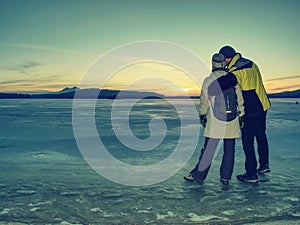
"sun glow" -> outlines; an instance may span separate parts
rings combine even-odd
[[[130,65],[119,70],[108,79],[105,84],[104,87],[108,89],[132,90],[139,91],[148,91],[155,92],[169,96],[175,96],[184,93],[188,95],[194,94],[198,95],[200,88],[199,84],[191,78],[188,74],[181,70],[173,66],[158,62],[146,61],[148,62],[141,62]]]

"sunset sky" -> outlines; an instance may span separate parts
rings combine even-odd
[[[30,92],[57,91],[65,87],[78,86],[87,69],[98,57],[119,46],[128,43],[145,40],[158,40],[175,43],[188,49],[194,53],[210,68],[211,56],[224,45],[231,45],[246,58],[250,58],[257,63],[260,68],[266,89],[269,93],[300,89],[300,1],[296,0],[209,1],[193,0],[182,1],[172,0],[106,0],[0,0],[0,92]],[[169,95],[176,95],[178,87],[190,94],[199,94],[201,87],[190,79],[187,74],[169,65],[146,62],[120,69],[106,81],[105,87],[113,89],[121,89],[129,85],[131,89],[153,91]],[[173,88],[169,81],[176,84]],[[91,87],[98,86],[94,82]]]

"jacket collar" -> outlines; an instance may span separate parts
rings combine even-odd
[[[237,60],[241,58],[241,54],[239,53],[237,53],[232,59],[229,64],[228,67],[229,70],[232,70],[236,68],[234,66],[237,61]]]
[[[212,73],[210,75],[213,80],[218,79],[218,78],[227,74],[227,71],[223,70],[214,70],[216,71],[212,71]]]

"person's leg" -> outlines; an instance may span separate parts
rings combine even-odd
[[[222,161],[220,168],[220,178],[224,180],[230,180],[232,175],[234,164],[235,146],[235,139],[224,139],[224,144],[223,149],[224,149]]]
[[[259,158],[259,163],[261,168],[268,166],[269,162],[269,149],[267,137],[266,132],[266,116],[267,112],[265,112],[263,113],[258,115],[256,120],[257,122],[257,126],[255,132],[256,139],[257,143],[257,147]]]
[[[245,117],[244,122],[244,126],[242,130],[242,140],[243,148],[245,155],[245,166],[246,174],[249,176],[256,176],[256,171],[257,163],[255,154],[254,143],[254,132],[256,124],[254,117]]]
[[[203,149],[201,150],[201,154],[198,162],[194,170],[192,171],[191,172],[192,176],[198,180],[202,181],[205,180],[209,171],[212,160],[214,156],[215,151],[219,142],[219,139],[211,138],[207,138],[206,137],[205,142]]]
[[[205,137],[203,147],[200,152],[200,155],[197,163],[193,169],[189,172],[189,175],[185,176],[184,177],[185,180],[191,182],[195,181],[195,177],[192,175],[195,175],[197,173],[200,162],[203,156],[207,145],[209,141],[209,138],[207,137]]]
[[[190,175],[191,174],[196,171],[198,167],[202,157],[203,157],[204,152],[206,147],[209,140],[209,138],[207,137],[205,137],[204,142],[203,148],[201,149],[199,158],[197,163],[193,169],[193,170],[190,171]]]

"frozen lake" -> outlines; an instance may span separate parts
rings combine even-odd
[[[260,183],[253,185],[239,182],[234,176],[244,172],[244,156],[240,139],[237,140],[235,167],[232,181],[228,187],[222,186],[219,181],[220,152],[216,157],[204,185],[186,183],[183,178],[196,163],[203,141],[201,128],[198,144],[192,157],[185,166],[168,179],[152,185],[132,186],[124,185],[108,180],[94,171],[83,158],[74,137],[72,123],[72,100],[36,99],[0,99],[0,225],[15,222],[21,224],[169,224],[300,224],[300,146],[299,142],[300,132],[300,104],[294,104],[300,99],[271,99],[272,105],[267,118],[267,130],[270,148],[270,163],[271,173],[260,177]],[[110,153],[119,160],[127,164],[141,166],[159,162],[171,154],[179,141],[181,123],[175,108],[161,100],[143,100],[134,107],[130,115],[130,124],[133,134],[142,140],[150,136],[148,124],[151,118],[164,118],[167,129],[166,135],[162,142],[151,151],[136,151],[123,146],[116,136],[110,120],[111,107],[113,100],[99,100],[95,111],[96,125],[100,138]],[[183,107],[186,100],[177,100]],[[198,106],[198,99],[194,102]],[[124,174],[125,178],[131,174]],[[122,100],[125,106],[126,100]]]

